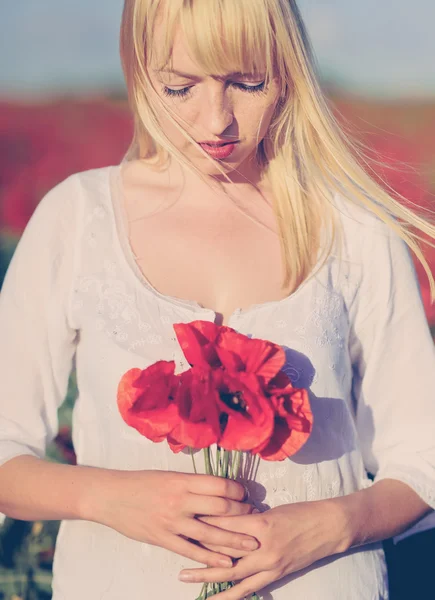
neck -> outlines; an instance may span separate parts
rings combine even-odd
[[[183,187],[185,189],[191,189],[209,191],[211,189],[218,193],[236,194],[256,190],[260,191],[267,188],[266,180],[261,177],[259,166],[254,167],[248,175],[241,170],[228,173],[228,180],[222,174],[214,175],[210,175],[206,174],[202,176],[192,172],[176,161],[171,161],[168,171],[171,185]]]

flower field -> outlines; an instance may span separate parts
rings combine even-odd
[[[82,100],[62,99],[49,103],[35,105],[0,102],[0,283],[19,237],[40,199],[55,185],[75,172],[119,163],[128,147],[132,131],[132,124],[124,99],[96,98]],[[372,149],[374,175],[404,196],[411,205],[433,210],[435,198],[435,102],[423,104],[384,104],[330,94],[332,106],[345,127]],[[0,600],[49,600],[53,549],[57,531],[57,523],[29,523],[7,519],[0,531]],[[74,463],[75,458],[70,436],[71,412],[75,396],[75,382],[72,374],[68,395],[60,411],[60,432],[48,453],[51,460]],[[428,282],[422,268],[416,264],[429,325],[435,329],[435,307],[430,304]],[[435,249],[426,246],[424,252],[435,273]]]

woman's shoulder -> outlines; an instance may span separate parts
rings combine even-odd
[[[346,195],[336,193],[333,202],[335,211],[345,232],[346,232],[354,238],[366,238],[367,235],[375,234],[388,235],[391,229],[379,215],[374,211],[357,200],[347,197]],[[379,211],[384,209],[379,204]]]
[[[71,206],[72,210],[78,203],[78,199],[82,196],[92,197],[94,195],[99,195],[103,192],[108,189],[108,185],[110,170],[114,167],[105,167],[103,168],[94,169],[74,173],[59,182],[50,189],[40,201],[36,209],[40,212],[56,208],[60,210],[65,210],[67,206]]]
[[[391,244],[396,242],[401,244],[402,240],[393,227],[383,220],[380,216],[385,209],[379,204],[379,214],[356,200],[350,199],[344,195],[336,194],[334,198],[334,208],[340,231],[339,241],[351,261],[364,262],[364,258],[370,258],[375,253],[386,251]]]
[[[75,187],[88,196],[96,195],[100,195],[103,193],[108,194],[110,189],[110,182],[111,174],[117,170],[120,166],[105,166],[107,167],[96,168],[74,173],[59,185],[66,187]]]
[[[335,244],[341,249],[338,253],[341,262],[345,262],[350,265],[351,269],[363,277],[368,276],[373,279],[384,278],[393,269],[394,265],[401,265],[403,269],[409,267],[411,263],[410,251],[407,244],[399,234],[399,230],[394,227],[395,217],[392,218],[393,223],[389,224],[371,209],[342,195],[336,195],[334,201],[336,211],[341,226]],[[380,213],[385,209],[379,204]],[[398,221],[396,226],[401,227]]]
[[[109,175],[110,168],[102,168],[75,173],[56,184],[41,198],[24,230],[22,238],[26,239],[45,240],[45,245],[60,246],[64,247],[73,236],[83,218],[84,212],[83,208],[84,204],[92,204],[92,198],[101,197]]]
[[[71,230],[85,219],[87,213],[92,212],[99,206],[109,204],[110,198],[110,182],[112,170],[117,167],[103,167],[74,173],[58,183],[43,196],[37,206],[32,216],[32,221],[44,222],[46,227],[57,228],[62,222],[68,222]]]

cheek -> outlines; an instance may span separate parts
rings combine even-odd
[[[249,131],[252,138],[259,133],[259,137],[263,137],[265,134],[269,126],[275,111],[276,104],[276,100],[265,103],[264,101],[261,105],[246,107],[240,113],[240,117],[239,124],[245,131]]]
[[[264,111],[263,114],[262,130],[268,128],[271,121],[275,112],[277,101],[274,101],[267,106]]]
[[[162,99],[162,102],[172,110],[172,118],[186,131],[190,133],[197,117],[197,111],[190,101],[185,103],[176,101],[168,103],[166,99]],[[160,125],[165,133],[170,137],[174,139],[186,141],[182,134],[171,121],[162,108],[158,107],[157,112]]]

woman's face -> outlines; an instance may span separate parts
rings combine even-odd
[[[168,118],[159,112],[159,118],[162,129],[174,145],[206,175],[215,176],[220,174],[216,165],[202,155],[198,143],[210,141],[219,142],[234,142],[234,145],[221,148],[219,157],[213,156],[228,175],[236,169],[245,177],[252,181],[259,169],[255,159],[257,146],[266,134],[279,98],[279,84],[275,77],[266,89],[264,84],[265,72],[245,74],[228,73],[224,76],[209,76],[203,73],[189,55],[179,29],[174,41],[171,70],[158,70],[152,60],[149,69],[149,75],[154,88],[164,103],[174,111],[177,122],[188,132],[197,143],[193,145],[171,124]],[[154,57],[159,47],[161,29],[157,27],[154,36]]]

